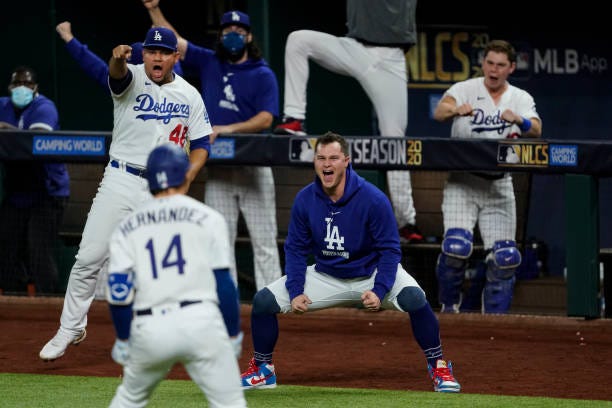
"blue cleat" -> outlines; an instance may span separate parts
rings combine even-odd
[[[242,373],[241,377],[243,390],[254,389],[261,389],[276,388],[276,378],[274,365],[269,363],[262,363],[259,367],[256,363],[254,358],[252,358],[249,363],[249,367],[246,372]]]

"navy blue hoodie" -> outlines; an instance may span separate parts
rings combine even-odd
[[[358,175],[349,164],[346,173],[345,192],[335,204],[324,191],[318,177],[311,183],[298,192],[292,208],[288,234],[284,247],[285,253],[285,273],[287,277],[286,285],[291,299],[303,293],[308,255],[314,255],[317,271],[342,279],[370,276],[377,267],[378,272],[372,289],[382,301],[384,297],[393,286],[398,266],[401,260],[401,253],[398,230],[392,207],[388,198],[382,191]]]

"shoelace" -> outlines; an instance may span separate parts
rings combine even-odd
[[[255,362],[254,358],[249,361],[249,366],[247,370],[244,375],[244,376],[248,376],[252,374],[254,374],[258,372],[259,368]]]
[[[453,376],[449,368],[435,368],[434,371],[434,378],[437,377],[441,378],[444,381],[455,381]]]

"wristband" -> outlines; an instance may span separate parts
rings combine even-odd
[[[532,122],[528,119],[522,116],[523,122],[519,127],[522,130],[520,131],[527,132],[532,126]]]

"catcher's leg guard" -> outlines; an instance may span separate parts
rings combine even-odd
[[[445,312],[458,313],[461,300],[461,289],[467,264],[467,260],[470,256],[472,252],[472,233],[466,230],[457,228],[453,228],[448,230],[442,243],[442,253],[439,255],[436,267],[436,275],[438,280],[439,292],[439,300],[442,306],[441,312]]]
[[[516,278],[515,273],[517,268],[521,262],[521,256],[520,252],[516,247],[516,243],[511,240],[506,240],[502,241],[496,241],[491,251],[487,256],[486,260],[487,266],[487,282],[486,280],[483,296],[484,313],[507,313],[510,308],[512,299],[514,286]]]

